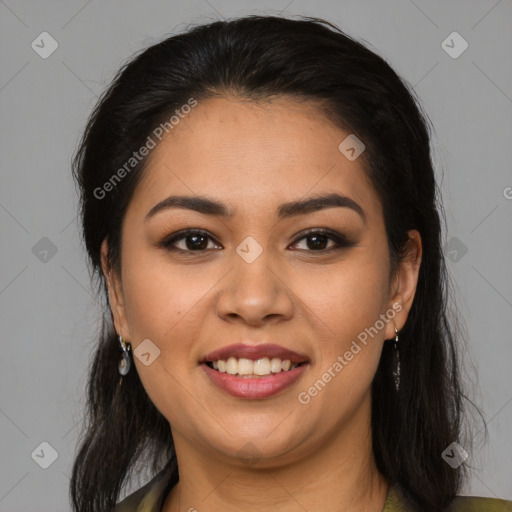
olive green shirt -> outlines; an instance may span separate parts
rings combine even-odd
[[[163,507],[165,500],[173,485],[170,479],[170,469],[164,469],[159,473],[147,484],[128,496],[117,505],[113,512],[162,512]],[[508,501],[494,498],[457,496],[446,512],[512,512],[512,501]],[[403,495],[397,487],[390,486],[384,507],[382,512],[414,512],[413,508],[409,505]]]

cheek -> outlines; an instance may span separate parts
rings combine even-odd
[[[186,268],[174,269],[161,258],[151,258],[139,259],[127,257],[123,279],[123,287],[125,299],[125,309],[131,332],[134,338],[142,339],[153,336],[157,340],[162,343],[173,337],[173,333],[180,330],[184,323],[188,324],[193,321],[200,303],[212,286],[211,277],[205,279],[197,272],[193,272],[193,265]]]
[[[309,318],[314,324],[317,364],[308,380],[305,399],[310,398],[313,409],[318,408],[318,412],[334,420],[341,403],[349,410],[356,406],[368,390],[379,363],[384,336],[385,323],[379,317],[385,310],[388,299],[388,271],[386,255],[366,249],[332,268],[332,273],[319,275],[304,274],[300,277],[295,286],[310,311]],[[317,399],[312,397],[322,395]]]
[[[127,256],[124,262],[123,287],[125,299],[125,310],[132,340],[132,349],[136,351],[139,344],[148,339],[158,348],[156,359],[147,366],[134,355],[134,362],[143,386],[154,405],[166,418],[176,420],[186,408],[190,395],[184,391],[185,384],[198,369],[196,357],[191,349],[194,345],[194,341],[200,338],[200,331],[204,321],[204,313],[200,308],[201,300],[213,284],[198,279],[191,281],[191,276],[186,272],[169,272],[169,266],[158,262],[156,258],[143,261]]]
[[[374,324],[385,307],[388,300],[388,287],[387,274],[388,270],[384,260],[374,257],[364,257],[345,261],[333,267],[331,271],[320,270],[316,272],[298,273],[294,280],[293,289],[304,304],[315,314],[311,316],[325,335],[339,340],[341,349],[347,338],[356,336],[361,331]]]
[[[314,293],[310,290],[307,303],[311,306],[312,314],[308,315],[315,325],[316,339],[315,353],[317,360],[299,398],[301,404],[307,401],[312,417],[322,417],[327,425],[333,426],[339,424],[340,418],[354,413],[368,392],[379,363],[383,343],[384,331],[379,320],[387,299],[385,273],[379,265],[369,264],[355,268],[347,268],[336,273],[321,290]]]

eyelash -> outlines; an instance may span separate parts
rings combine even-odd
[[[291,244],[296,245],[297,243],[314,235],[324,236],[335,242],[336,244],[327,249],[316,250],[300,249],[302,251],[323,254],[353,246],[354,242],[349,241],[345,236],[327,229],[322,229],[312,228],[304,233]],[[197,229],[189,229],[180,232],[169,237],[162,241],[160,245],[167,250],[172,252],[193,253],[204,253],[208,251],[208,249],[197,250],[181,249],[172,245],[178,241],[187,238],[187,236],[200,235],[207,237],[217,243],[209,234],[208,232]]]

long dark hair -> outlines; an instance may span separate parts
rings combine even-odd
[[[382,202],[393,272],[398,266],[409,229],[417,229],[422,237],[423,254],[415,298],[400,337],[400,389],[394,387],[392,344],[386,342],[372,386],[372,417],[373,449],[378,468],[391,484],[397,484],[418,510],[442,511],[458,493],[466,477],[464,464],[453,470],[440,455],[453,442],[461,439],[465,398],[461,385],[457,348],[457,328],[449,313],[449,279],[442,250],[442,228],[443,212],[430,153],[431,125],[409,85],[380,57],[330,23],[317,18],[290,19],[268,16],[252,16],[195,27],[147,48],[124,64],[92,112],[73,162],[73,173],[80,189],[82,233],[91,266],[89,270],[108,311],[107,285],[101,270],[100,245],[106,237],[109,242],[109,263],[118,273],[121,267],[120,228],[127,207],[148,160],[144,157],[116,182],[111,177],[141,148],[157,127],[193,98],[198,101],[228,93],[255,101],[283,94],[301,101],[315,101],[320,111],[341,128],[354,134],[365,143],[364,166]],[[111,511],[138,461],[155,474],[164,463],[176,460],[169,424],[148,397],[135,370],[128,373],[120,387],[117,366],[120,353],[117,337],[110,319],[104,317],[99,342],[90,368],[88,384],[88,411],[72,474],[70,493],[75,512]],[[176,482],[178,469],[176,464],[171,472]]]

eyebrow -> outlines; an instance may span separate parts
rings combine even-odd
[[[335,193],[331,193],[307,198],[282,204],[277,211],[277,215],[280,220],[328,208],[337,207],[343,207],[351,209],[359,214],[366,223],[366,214],[360,205],[349,197]],[[172,195],[155,205],[148,213],[145,218],[145,222],[158,213],[171,208],[180,208],[192,210],[207,215],[217,216],[226,218],[234,216],[234,211],[225,204],[204,196],[190,196]]]

